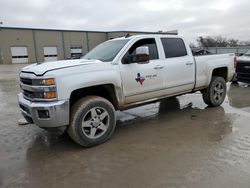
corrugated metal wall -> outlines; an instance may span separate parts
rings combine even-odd
[[[60,60],[71,58],[71,48],[76,46],[81,49],[82,53],[85,54],[97,45],[109,39],[124,36],[127,32],[123,31],[111,32],[87,31],[59,30],[33,29],[27,28],[14,28],[0,27],[0,63],[10,64],[14,62],[12,58],[14,54],[11,54],[11,47],[26,47],[28,52],[28,63],[42,62],[46,60],[44,52],[44,48],[52,47],[56,47],[57,53],[57,59]],[[131,34],[144,34],[150,32],[133,32],[127,31]],[[171,30],[170,34],[174,34]],[[19,57],[22,58],[22,56]]]

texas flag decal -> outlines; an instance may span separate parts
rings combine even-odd
[[[139,82],[142,86],[143,84],[143,83],[145,79],[145,78],[140,75],[140,73],[137,73],[137,77],[135,78],[136,82]]]

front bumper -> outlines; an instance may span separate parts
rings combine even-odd
[[[19,94],[18,95],[18,100],[21,111],[22,114],[27,121],[31,123],[34,123],[38,126],[42,128],[57,127],[59,127],[64,126],[69,124],[69,113],[70,109],[69,100],[65,100],[49,102],[35,102],[27,100],[24,98],[22,93],[21,93]],[[46,117],[39,115],[42,112],[46,112],[47,116]]]

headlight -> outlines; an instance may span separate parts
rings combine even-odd
[[[57,90],[55,80],[54,78],[46,78],[30,79],[20,78],[21,82],[20,84],[21,88],[23,91],[23,95],[27,98],[31,100],[56,100],[58,96],[57,95]]]
[[[53,78],[48,78],[46,79],[36,79],[32,80],[32,85],[37,86],[48,86],[55,85],[55,79]]]

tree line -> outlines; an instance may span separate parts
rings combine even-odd
[[[197,38],[198,47],[229,47],[246,46],[250,46],[250,40],[248,41],[241,41],[234,39],[228,39],[224,37],[221,36],[211,37],[210,36],[204,37],[201,36]],[[191,47],[195,47],[195,45],[194,44],[190,44]]]

